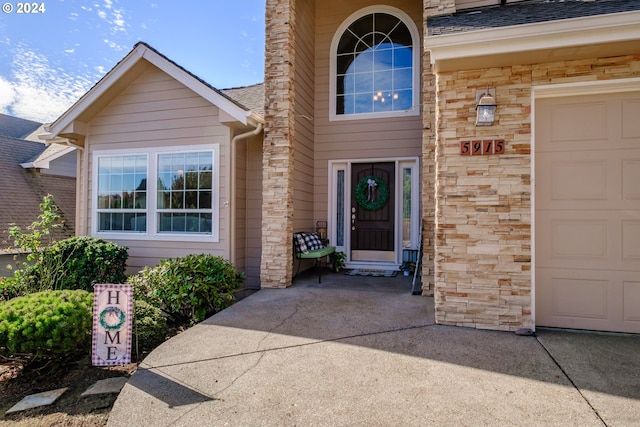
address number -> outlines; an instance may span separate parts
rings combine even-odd
[[[505,150],[505,141],[502,139],[498,139],[494,140],[483,140],[461,141],[460,144],[460,154],[466,156],[478,156],[483,155],[504,154]]]

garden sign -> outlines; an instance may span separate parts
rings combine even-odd
[[[97,366],[111,366],[128,364],[131,360],[131,352],[133,313],[132,285],[104,284],[95,284],[94,289],[93,328],[92,351],[92,365]]]

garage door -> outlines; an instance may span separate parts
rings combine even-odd
[[[536,325],[541,326],[640,333],[640,91],[614,94],[543,99],[536,101],[535,134],[535,303]]]

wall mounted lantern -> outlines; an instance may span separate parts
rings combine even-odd
[[[477,100],[476,105],[476,126],[493,126],[495,119],[495,114],[497,105],[495,98],[495,89],[488,89],[483,92],[477,92],[476,97]]]

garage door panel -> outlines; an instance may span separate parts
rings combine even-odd
[[[633,263],[640,263],[640,219],[638,220],[626,220],[622,222],[622,257],[623,261]]]
[[[640,212],[628,211],[617,211],[612,213],[607,211],[584,211],[577,218],[575,212],[567,210],[557,210],[543,211],[537,210],[535,239],[536,249],[536,265],[542,267],[596,270],[603,269],[637,272],[640,278],[640,220],[628,220],[633,214],[640,215]]]
[[[626,200],[640,200],[640,157],[635,159],[626,159],[622,161],[622,197]]]
[[[607,297],[608,281],[604,280],[596,280],[585,278],[580,278],[555,277],[552,279],[553,305],[553,314],[556,316],[563,316],[602,319],[607,319]]]
[[[608,258],[607,242],[607,220],[572,220],[555,220],[551,222],[551,256],[554,258],[566,258],[583,259],[587,258],[605,260]]]
[[[623,284],[623,293],[624,307],[623,320],[631,322],[640,322],[640,304],[637,304],[637,301],[640,301],[640,282],[636,281],[625,281]]]
[[[640,282],[634,281],[631,273],[621,274],[616,271],[587,271],[560,269],[541,269],[536,271],[536,325],[541,326],[640,333],[640,306],[636,302],[640,296]]]
[[[607,200],[607,162],[601,159],[599,160],[569,161],[554,161],[551,165],[551,173],[550,180],[552,200]]]
[[[622,101],[622,134],[623,138],[628,138],[635,139],[640,138],[640,120],[637,119],[640,117],[640,99],[626,99]]]
[[[640,333],[640,92],[583,97],[579,96],[540,100],[536,102],[535,155],[535,289],[536,325]]]
[[[602,140],[606,139],[607,133],[607,113],[606,102],[600,101],[601,102],[579,103],[575,103],[569,102],[551,106],[551,137],[549,141],[553,146],[559,143],[590,140]]]

